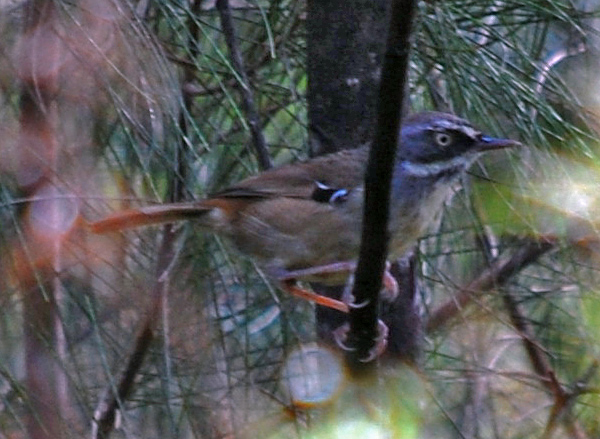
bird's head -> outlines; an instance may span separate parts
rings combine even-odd
[[[409,116],[403,124],[401,132],[400,147],[398,154],[398,160],[410,168],[423,174],[433,174],[447,170],[460,168],[465,169],[482,153],[487,151],[520,145],[516,141],[486,136],[476,129],[467,121],[451,114],[436,112],[425,112]]]

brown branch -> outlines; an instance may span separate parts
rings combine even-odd
[[[216,7],[219,14],[226,43],[229,50],[233,67],[240,78],[240,85],[244,111],[246,116],[246,121],[250,128],[253,144],[261,170],[269,169],[273,166],[272,161],[269,155],[265,139],[261,129],[261,125],[247,73],[246,73],[242,57],[237,44],[229,2],[228,0],[216,0]]]
[[[155,299],[150,311],[150,315],[145,321],[142,329],[136,339],[135,348],[129,359],[129,360],[116,389],[116,393],[111,391],[107,392],[106,400],[101,401],[94,415],[92,434],[92,439],[104,439],[109,437],[115,425],[116,413],[131,393],[135,379],[143,363],[145,357],[154,338],[154,329],[161,301]]]
[[[181,157],[185,150],[183,139],[189,138],[189,128],[188,121],[193,113],[194,97],[187,93],[185,89],[186,85],[192,82],[196,75],[196,66],[194,61],[198,54],[198,38],[201,31],[196,18],[201,11],[203,0],[194,0],[190,6],[191,14],[187,24],[189,37],[186,43],[188,48],[187,52],[189,57],[188,62],[184,65],[183,72],[183,83],[181,87],[181,93],[185,110],[180,112],[179,118],[178,122],[181,134],[179,147],[177,151],[178,156],[176,161],[178,165],[177,173],[174,177],[172,183],[170,197],[170,202],[175,202],[184,199],[185,179],[187,172],[186,160]]]
[[[577,398],[581,393],[578,389],[571,391],[565,388],[558,380],[555,372],[542,345],[536,338],[533,330],[521,307],[508,289],[502,289],[504,303],[512,323],[521,338],[533,369],[539,377],[540,382],[554,397],[554,401],[544,433],[542,437],[547,439],[551,438],[558,422],[562,423],[571,437],[577,439],[583,439],[587,437],[582,428],[572,414],[571,410]]]
[[[423,324],[421,314],[416,303],[417,291],[417,264],[416,253],[413,249],[392,265],[390,271],[398,283],[399,293],[395,300],[388,304],[384,299],[381,306],[381,318],[388,327],[389,333],[386,354],[393,358],[398,359],[410,365],[417,365],[421,356],[423,337]]]
[[[157,279],[151,294],[152,300],[146,318],[136,339],[134,349],[117,385],[108,389],[106,398],[100,403],[94,415],[92,434],[92,439],[107,439],[115,426],[116,412],[131,395],[135,381],[151,345],[155,338],[155,330],[161,315],[162,307],[165,297],[168,292],[169,272],[176,257],[175,242],[177,233],[170,224],[164,227],[164,235],[158,255],[157,270]]]
[[[571,411],[576,399],[582,393],[577,389],[571,391],[565,388],[558,380],[555,372],[541,344],[536,338],[530,324],[518,302],[507,289],[503,289],[503,300],[512,324],[518,332],[533,368],[539,377],[540,382],[554,397],[554,401],[544,433],[542,437],[546,439],[551,438],[558,422],[562,423],[571,437],[577,439],[585,439],[587,436]]]
[[[441,329],[451,320],[455,317],[468,305],[487,291],[503,285],[514,275],[530,264],[536,261],[543,255],[555,247],[555,239],[547,237],[539,240],[527,240],[512,254],[505,253],[496,258],[489,267],[485,270],[475,279],[460,291],[458,295],[439,307],[431,316],[426,328],[426,332],[434,332]]]
[[[348,344],[357,349],[349,351],[346,358],[350,371],[360,374],[374,370],[372,365],[366,365],[361,360],[368,357],[377,336],[377,329],[379,293],[387,256],[387,249],[390,188],[401,123],[401,109],[404,95],[410,47],[410,38],[416,2],[412,0],[394,0],[391,5],[389,26],[379,94],[377,125],[374,141],[370,152],[365,179],[365,201],[363,226],[360,251],[353,293],[357,303],[367,303],[362,307],[353,309],[350,313],[350,330],[348,336]]]
[[[572,438],[583,439],[587,437],[584,431],[570,411],[576,399],[582,392],[580,386],[574,391],[568,390],[559,382],[545,351],[535,335],[529,323],[517,301],[506,288],[502,288],[503,300],[511,321],[522,340],[533,369],[538,376],[541,384],[554,395],[554,403],[543,435],[545,439],[551,438],[558,422],[562,423],[569,434]],[[538,259],[556,246],[556,239],[549,237],[542,239],[534,240],[530,239],[523,243],[517,251],[510,255],[500,255],[482,274],[461,290],[460,294],[440,307],[433,313],[427,326],[427,331],[432,332],[442,329],[450,320],[458,315],[462,310],[485,292],[503,285],[518,272]]]

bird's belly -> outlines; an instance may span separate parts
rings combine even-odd
[[[244,253],[256,259],[258,263],[267,268],[273,273],[305,269],[343,262],[355,262],[358,257],[362,228],[362,193],[357,193],[347,203],[340,205],[325,203],[317,203],[312,200],[286,198],[265,200],[259,203],[254,203],[240,214],[235,227],[231,227],[229,235],[237,247]],[[451,192],[445,184],[432,189],[419,203],[398,205],[393,202],[390,218],[390,240],[389,249],[390,257],[396,258],[402,256],[423,234],[439,215],[442,206]],[[333,276],[329,279],[316,279],[331,284],[344,283],[346,276],[337,277]],[[287,215],[280,214],[288,211]]]
[[[350,211],[349,206],[342,207],[325,203],[316,203],[310,200],[294,200],[286,199],[285,211],[290,213],[284,216],[280,215],[281,207],[276,205],[281,200],[266,200],[254,208],[246,210],[238,220],[237,233],[229,235],[236,246],[244,253],[255,258],[262,265],[273,271],[290,271],[355,260],[358,253],[360,242],[360,213]]]
[[[391,213],[390,228],[390,238],[389,254],[390,258],[397,258],[403,256],[427,231],[432,225],[438,221],[442,212],[442,207],[449,199],[453,192],[449,186],[440,184],[435,186],[429,193],[424,196],[420,197],[420,201],[408,205],[398,206],[397,211]]]

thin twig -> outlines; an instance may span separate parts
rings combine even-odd
[[[442,329],[449,321],[455,317],[470,303],[487,291],[500,286],[507,282],[511,277],[527,266],[536,261],[543,255],[555,247],[555,240],[551,238],[545,238],[541,240],[527,240],[512,254],[503,254],[494,260],[495,261],[475,279],[460,291],[458,295],[439,307],[431,316],[425,330],[429,333]]]
[[[153,303],[150,316],[145,321],[142,329],[136,339],[135,348],[131,355],[116,389],[116,394],[109,391],[107,399],[100,402],[99,406],[94,414],[94,419],[92,427],[92,439],[107,439],[115,426],[116,414],[118,410],[131,393],[135,379],[143,363],[143,361],[154,338],[154,328],[158,312],[159,300],[153,300]]]
[[[134,349],[116,387],[116,392],[111,391],[107,392],[108,397],[100,403],[94,415],[94,422],[92,428],[92,439],[107,439],[115,426],[116,412],[130,396],[136,379],[151,345],[155,338],[155,331],[162,312],[162,306],[165,296],[168,292],[169,278],[169,272],[177,256],[175,246],[177,231],[169,224],[164,227],[164,235],[158,255],[156,281],[151,295],[152,299],[148,312],[141,329],[136,339]]]
[[[365,200],[364,217],[360,251],[353,293],[357,303],[366,303],[366,306],[353,309],[350,314],[350,330],[348,336],[349,345],[356,348],[348,353],[347,362],[351,370],[360,374],[374,369],[371,365],[365,365],[361,360],[367,358],[377,336],[377,328],[379,292],[387,255],[387,227],[389,212],[390,188],[401,123],[401,111],[405,87],[410,47],[410,38],[416,1],[412,0],[396,0],[391,5],[389,26],[379,94],[377,125],[374,142],[370,152],[365,179]]]
[[[502,289],[504,303],[509,315],[511,322],[520,336],[532,366],[539,378],[540,383],[554,396],[554,401],[544,433],[543,438],[550,439],[558,422],[562,423],[571,437],[575,439],[583,439],[587,437],[583,429],[571,412],[574,402],[581,392],[568,390],[560,383],[544,349],[536,337],[532,328],[521,307],[508,289]]]
[[[216,7],[219,14],[226,43],[230,53],[232,65],[238,74],[241,80],[240,82],[243,107],[252,137],[253,144],[261,170],[269,169],[273,166],[262,130],[259,116],[255,104],[254,97],[244,65],[242,57],[238,47],[229,4],[229,0],[216,0]]]
[[[539,378],[540,383],[554,395],[554,402],[543,437],[549,439],[554,431],[559,420],[573,439],[583,439],[587,437],[583,429],[570,412],[575,399],[581,392],[570,392],[559,382],[555,373],[540,342],[536,338],[523,312],[515,299],[506,288],[502,289],[504,303],[512,323],[518,332],[522,340],[533,369]],[[511,255],[501,255],[478,277],[462,290],[460,294],[440,307],[433,313],[427,326],[427,332],[433,332],[439,330],[444,326],[470,303],[490,289],[500,287],[521,270],[537,260],[556,246],[556,240],[548,236],[541,240],[529,240],[521,245],[517,251]]]

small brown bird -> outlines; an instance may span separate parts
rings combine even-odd
[[[363,182],[369,148],[361,147],[270,170],[249,178],[206,199],[190,202],[151,206],[119,212],[90,225],[93,232],[102,233],[153,224],[187,220],[230,238],[240,250],[256,259],[270,275],[281,282],[284,289],[320,304],[348,312],[347,303],[320,296],[295,286],[295,279],[315,280],[331,284],[344,284],[356,261],[360,244],[364,186]],[[438,215],[452,191],[451,187],[482,152],[519,145],[515,141],[484,136],[465,120],[451,114],[435,112],[423,112],[408,117],[402,127],[392,183],[389,227],[391,256],[398,257],[411,247]]]

